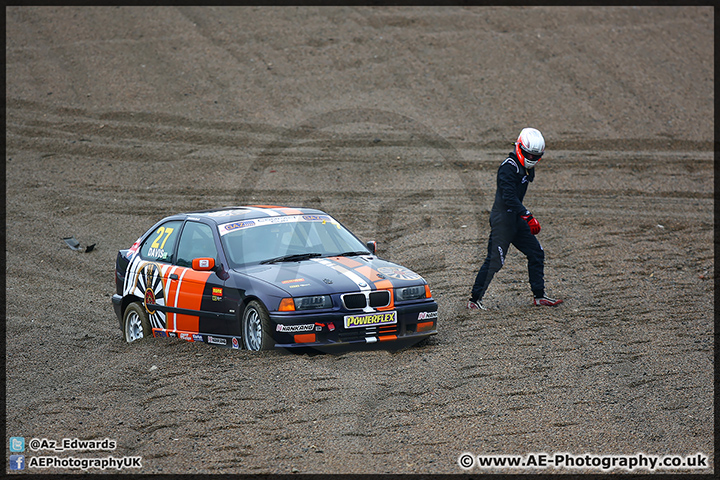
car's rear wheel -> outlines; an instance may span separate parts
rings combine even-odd
[[[148,337],[152,337],[152,332],[147,312],[141,303],[137,302],[130,303],[124,312],[123,323],[123,331],[125,340],[129,343]]]
[[[253,351],[257,351],[271,349],[274,345],[271,334],[269,314],[264,306],[259,301],[250,301],[245,309],[242,319],[242,338],[245,349]]]

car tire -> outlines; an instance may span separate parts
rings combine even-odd
[[[140,302],[133,302],[126,307],[123,317],[123,335],[125,340],[129,343],[153,336],[147,312],[144,307]]]
[[[250,301],[246,307],[243,313],[241,325],[242,330],[241,334],[245,350],[255,351],[266,350],[274,348],[274,342],[271,336],[271,330],[269,314],[266,308],[259,301]]]

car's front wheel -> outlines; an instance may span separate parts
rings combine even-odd
[[[123,324],[123,331],[125,340],[129,343],[148,337],[153,337],[147,312],[142,304],[138,302],[134,302],[129,304],[124,313]]]
[[[250,301],[245,309],[242,319],[242,336],[245,349],[253,351],[267,350],[273,348],[274,344],[271,334],[269,314],[264,306],[259,301]]]

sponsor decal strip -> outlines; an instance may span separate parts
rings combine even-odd
[[[208,335],[207,336],[207,343],[220,345],[227,346],[227,337],[215,335],[214,336]]]
[[[206,333],[191,332],[179,330],[153,328],[153,337],[161,337],[178,338],[186,341],[195,342],[201,342],[239,349],[240,347],[238,337],[234,336],[212,334]]]
[[[262,211],[266,213],[273,212],[270,216],[226,223],[219,225],[219,232],[222,237],[230,232],[235,230],[254,227],[264,225],[284,223],[309,222],[320,222],[324,223],[328,222],[339,227],[339,223],[331,217],[327,215],[302,215],[298,210],[298,214],[290,215],[283,215],[276,211],[263,209]]]
[[[278,324],[275,331],[281,332],[292,333],[309,331],[313,331],[315,328],[315,324],[311,324],[291,325]]]
[[[193,342],[195,341],[193,336],[192,333],[186,332],[177,332],[178,334],[178,338],[191,342]]]

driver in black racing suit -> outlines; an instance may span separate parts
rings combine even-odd
[[[486,310],[482,299],[493,277],[502,268],[510,243],[527,257],[530,286],[534,296],[533,303],[540,306],[556,306],[564,300],[550,298],[545,294],[544,275],[544,250],[535,236],[540,232],[540,224],[522,203],[530,183],[534,180],[535,172],[534,167],[543,155],[545,148],[545,142],[541,133],[533,128],[526,128],[521,131],[514,149],[499,167],[497,174],[497,190],[490,216],[491,233],[488,242],[488,249],[486,258],[476,277],[466,308]]]

